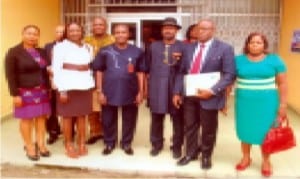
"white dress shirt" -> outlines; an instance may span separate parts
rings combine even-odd
[[[88,64],[92,61],[93,55],[93,50],[91,46],[85,43],[81,46],[78,45],[68,40],[65,40],[60,43],[56,44],[53,49],[52,69],[53,71],[53,82],[58,91],[79,90],[85,90],[93,88],[95,84],[92,71],[91,70],[83,71],[71,70],[63,68],[63,64],[66,63],[77,65],[83,65]]]
[[[193,62],[195,59],[197,54],[199,53],[200,49],[200,45],[203,44],[205,46],[203,50],[201,59],[200,68],[200,73],[201,71],[201,70],[206,59],[206,56],[211,45],[213,41],[213,38],[207,41],[208,42],[202,43],[198,42],[197,47],[195,49],[193,56]],[[191,65],[193,64],[192,62]]]

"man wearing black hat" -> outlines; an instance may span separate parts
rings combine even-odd
[[[147,60],[148,82],[147,88],[149,100],[149,105],[151,113],[151,120],[150,139],[152,146],[151,155],[154,156],[158,155],[162,149],[164,140],[163,135],[163,123],[166,114],[170,114],[173,126],[172,144],[171,148],[173,152],[173,158],[177,158],[181,157],[183,138],[183,114],[181,108],[177,109],[172,103],[172,93],[174,85],[175,75],[180,65],[182,56],[184,52],[184,46],[182,42],[176,39],[177,32],[181,27],[174,18],[168,17],[163,21],[161,29],[163,40],[154,42],[151,44],[147,53]]]

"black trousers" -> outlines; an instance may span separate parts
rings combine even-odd
[[[104,105],[102,107],[102,119],[104,134],[104,143],[109,146],[115,146],[118,136],[118,106]],[[138,112],[138,108],[136,104],[133,104],[129,105],[121,106],[122,112],[122,134],[121,145],[123,146],[127,146],[131,145],[135,131],[136,127],[137,118]]]
[[[192,97],[186,97],[183,104],[184,108],[185,135],[186,137],[186,156],[193,156],[198,153],[199,145],[199,137],[201,142],[201,147],[202,157],[211,157],[216,141],[216,137],[218,125],[218,110],[208,110],[201,107],[199,99]]]
[[[50,136],[56,136],[60,134],[61,133],[60,128],[60,127],[57,114],[56,105],[56,95],[57,91],[55,90],[51,90],[51,97],[50,101],[51,109],[51,114],[46,122],[46,127],[47,131]]]
[[[153,147],[159,149],[163,148],[164,139],[163,134],[164,124],[165,114],[151,113],[151,120],[150,139],[151,143]],[[181,149],[183,142],[183,121],[184,123],[183,116],[183,110],[179,110],[175,113],[171,113],[171,117],[173,129],[172,142],[172,147],[170,147],[174,150],[181,150]]]

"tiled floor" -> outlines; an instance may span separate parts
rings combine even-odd
[[[126,156],[123,151],[118,148],[109,156],[103,156],[101,153],[103,146],[101,141],[89,147],[89,155],[78,159],[70,159],[65,156],[61,139],[53,145],[49,146],[53,156],[49,158],[43,158],[37,162],[32,162],[27,159],[23,150],[23,144],[19,133],[18,122],[12,119],[7,120],[1,123],[1,163],[7,162],[16,165],[32,165],[36,164],[43,165],[51,165],[73,167],[87,168],[129,173],[143,173],[145,174],[150,173],[161,174],[161,176],[168,176],[204,178],[261,178],[260,170],[261,158],[260,151],[258,146],[253,146],[252,155],[253,164],[245,171],[237,173],[234,168],[235,164],[241,158],[240,144],[236,137],[235,133],[233,113],[233,102],[230,98],[230,110],[228,116],[224,116],[220,113],[220,122],[218,134],[217,143],[213,157],[213,168],[207,171],[201,170],[199,161],[192,161],[189,165],[182,167],[176,166],[176,162],[172,157],[169,148],[170,144],[171,126],[169,118],[165,119],[165,144],[163,152],[157,157],[151,157],[149,154],[150,149],[149,136],[149,129],[150,123],[149,112],[147,108],[141,106],[135,139],[133,145],[135,152],[134,156]],[[299,144],[300,134],[300,116],[289,110],[290,125],[292,125],[296,135],[298,144],[296,148],[272,156],[274,174],[272,178],[300,178],[300,148]]]

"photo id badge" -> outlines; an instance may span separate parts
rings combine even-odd
[[[134,65],[132,64],[132,60],[130,57],[128,60],[129,62],[127,67],[128,71],[128,73],[133,73],[134,71]]]

